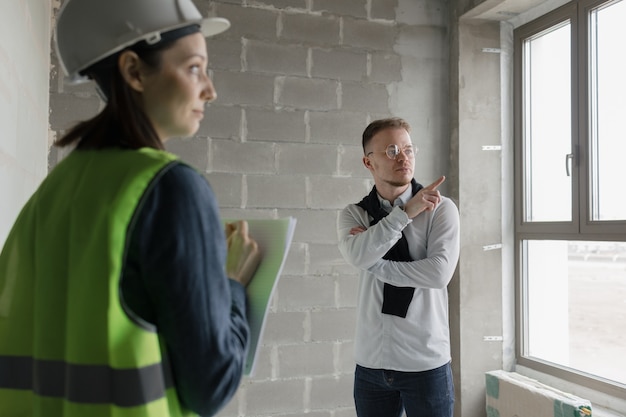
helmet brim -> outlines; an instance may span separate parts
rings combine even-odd
[[[218,17],[211,17],[202,20],[201,25],[201,31],[205,37],[209,37],[214,36],[221,33],[225,31],[230,27],[230,23],[227,19]]]

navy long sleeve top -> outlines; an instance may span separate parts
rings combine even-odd
[[[136,212],[127,237],[127,252],[120,286],[123,303],[139,323],[146,322],[154,326],[165,342],[178,394],[183,405],[203,416],[212,416],[229,401],[239,386],[248,346],[249,329],[246,317],[246,298],[244,286],[225,276],[226,249],[223,224],[220,219],[216,199],[207,181],[192,168],[181,163],[175,163],[153,182]]]

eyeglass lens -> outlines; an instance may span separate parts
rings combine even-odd
[[[390,144],[386,149],[386,154],[388,158],[392,159],[396,159],[400,152],[400,148],[396,145],[394,144]],[[413,147],[409,145],[403,148],[402,151],[408,158],[410,158],[414,157],[414,152]]]

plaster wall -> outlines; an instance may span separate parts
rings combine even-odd
[[[22,206],[47,173],[48,133],[48,85],[50,62],[50,5],[48,1],[43,2],[36,0],[3,1],[0,19],[0,243],[4,241]]]

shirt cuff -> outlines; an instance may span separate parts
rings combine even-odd
[[[413,221],[409,218],[404,209],[404,206],[395,206],[392,210],[387,217],[389,217],[393,224],[401,224],[403,229],[404,228]]]
[[[247,297],[246,294],[246,290],[244,286],[239,282],[229,278],[229,281],[231,289],[231,295],[233,302],[241,306],[245,306]]]

